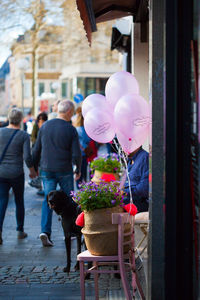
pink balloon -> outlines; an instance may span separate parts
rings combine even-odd
[[[127,94],[119,99],[119,100],[115,107],[114,113],[114,117],[117,130],[119,131],[126,136],[136,139],[137,138],[141,135],[147,134],[149,126],[150,121],[149,106],[142,96],[135,94]]]
[[[105,96],[104,96],[100,94],[92,94],[88,96],[84,99],[82,106],[82,113],[84,118],[86,114],[86,113],[93,108],[97,107],[105,110],[107,104]]]
[[[111,141],[114,138],[115,134],[115,129],[113,115],[108,113],[106,110],[101,110],[98,108],[92,108],[85,116],[84,121],[84,125],[86,132],[90,138],[100,143],[107,143]]]
[[[114,108],[117,102],[122,96],[126,94],[131,93],[139,94],[139,85],[136,79],[131,73],[125,71],[121,71],[111,75],[106,84],[105,91],[106,98],[110,105]]]
[[[140,147],[144,142],[147,136],[146,132],[142,134],[136,138],[132,138],[128,137],[120,132],[118,130],[117,132],[117,138],[124,152],[128,154],[132,153],[134,151]]]

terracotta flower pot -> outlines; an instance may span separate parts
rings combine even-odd
[[[103,174],[107,174],[110,175],[110,174],[114,175],[114,176],[118,182],[119,180],[119,174],[117,173],[112,173],[96,170],[95,170],[93,178],[90,180],[93,182],[97,183],[97,184],[101,182],[101,178]]]
[[[123,212],[123,208],[119,206],[115,207],[102,209],[97,209],[93,211],[88,211],[90,212],[85,211],[84,214],[85,225],[82,230],[82,232],[84,235],[86,245],[88,250],[94,255],[117,255],[118,249],[118,226],[113,224],[112,223],[112,213],[119,213]],[[127,229],[131,227],[127,227]]]

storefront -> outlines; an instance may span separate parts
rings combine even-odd
[[[189,1],[167,1],[163,0],[143,1],[128,1],[88,0],[82,1],[76,0],[86,29],[89,41],[91,41],[91,32],[96,30],[96,23],[132,14],[134,22],[139,22],[143,31],[146,27],[145,23],[149,22],[149,96],[152,100],[152,185],[150,189],[150,219],[148,257],[148,299],[157,300],[198,299],[200,277],[199,266],[199,239],[200,231],[199,223],[200,219],[199,184],[200,180],[199,171],[199,155],[200,131],[199,102],[200,66],[199,62],[200,54],[200,4],[198,0]],[[138,54],[132,49],[133,58]]]

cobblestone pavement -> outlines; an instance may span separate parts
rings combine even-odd
[[[25,230],[28,234],[27,238],[23,240],[18,240],[15,229],[16,225],[15,216],[15,207],[12,192],[11,193],[8,207],[4,223],[3,234],[3,245],[0,246],[0,299],[3,300],[44,300],[48,299],[63,300],[68,299],[73,300],[80,299],[79,272],[73,271],[76,259],[76,240],[72,239],[72,271],[68,276],[62,270],[66,263],[65,247],[63,237],[63,233],[60,220],[58,222],[58,216],[53,215],[52,232],[52,239],[54,242],[54,247],[43,247],[39,238],[40,230],[40,222],[41,208],[43,197],[36,195],[36,189],[29,187],[26,181],[25,200],[26,215],[25,222]],[[100,299],[125,299],[120,280],[106,274],[101,276],[99,281],[100,295]],[[86,299],[95,299],[94,295],[93,280],[91,279],[86,282]]]

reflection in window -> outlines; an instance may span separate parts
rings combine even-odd
[[[96,92],[96,82],[95,78],[86,78],[85,81],[86,96],[87,96]]]
[[[85,81],[85,96],[87,96],[93,93],[105,94],[105,86],[108,79],[109,78],[86,78]]]

